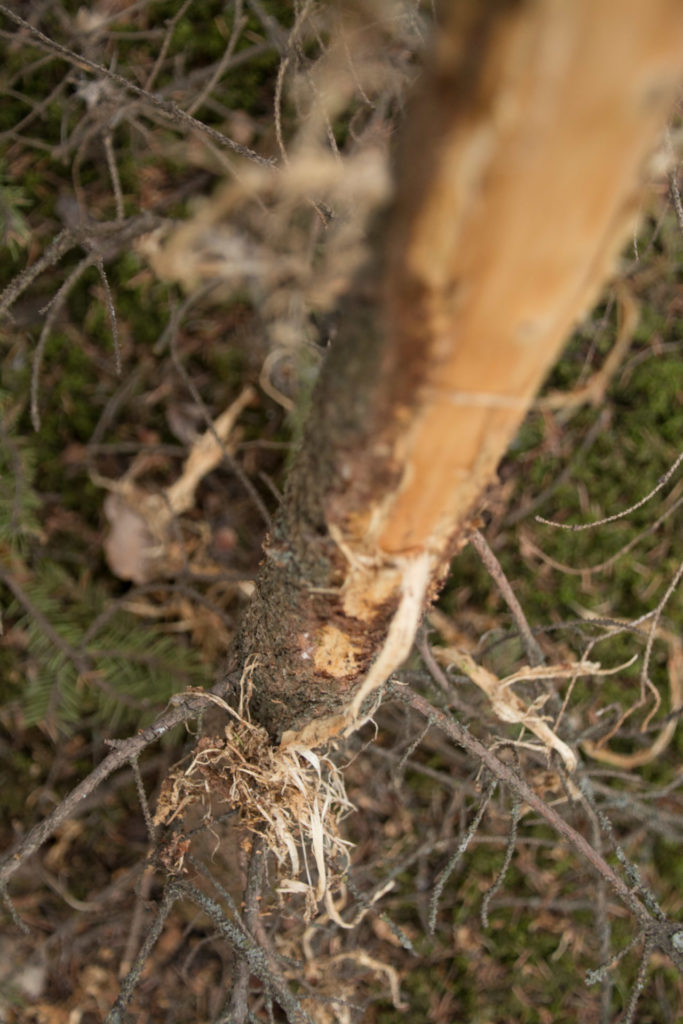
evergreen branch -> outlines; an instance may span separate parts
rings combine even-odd
[[[87,660],[83,654],[69,644],[52,625],[19,585],[14,577],[0,566],[0,580],[11,592],[31,618],[52,643],[63,655],[66,659],[74,664],[79,672],[87,671],[88,665]]]

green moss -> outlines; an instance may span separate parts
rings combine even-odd
[[[683,357],[666,354],[649,358],[636,367],[625,382],[617,382],[609,392],[613,413],[611,426],[596,439],[590,450],[571,463],[567,482],[554,490],[538,511],[551,518],[570,523],[585,523],[625,510],[652,490],[676,457],[683,432]],[[653,536],[642,539],[634,553],[616,561],[612,568],[586,577],[565,574],[546,565],[536,572],[520,557],[516,533],[500,537],[496,552],[532,623],[540,624],[552,610],[559,619],[574,616],[577,606],[608,609],[607,613],[621,617],[642,615],[658,582],[660,591],[677,566],[675,522],[669,519]],[[660,496],[622,520],[604,527],[576,533],[534,523],[530,517],[524,524],[526,534],[555,562],[577,568],[599,564],[614,555],[651,524],[662,504]],[[545,451],[545,429],[540,415],[530,414],[508,456],[508,476],[520,465],[517,501],[521,504],[548,488],[566,466],[572,450],[570,429],[561,455]],[[458,557],[444,599],[446,608],[457,588],[467,588],[478,603],[485,603],[490,584],[470,552]],[[586,412],[571,425],[580,438],[596,413]],[[650,566],[650,554],[657,550],[656,562]],[[582,503],[582,496],[588,496],[588,509]]]

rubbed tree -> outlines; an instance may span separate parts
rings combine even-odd
[[[683,7],[678,0],[571,0],[464,0],[440,5],[433,48],[407,111],[395,159],[395,188],[391,204],[377,216],[370,233],[371,255],[340,307],[341,326],[321,371],[300,452],[290,475],[279,518],[267,541],[257,589],[232,648],[226,686],[250,695],[250,714],[277,741],[319,742],[358,724],[378,689],[408,654],[420,616],[443,584],[452,556],[466,541],[500,460],[574,324],[596,299],[635,220],[648,157],[661,131],[683,72]]]
[[[224,673],[210,692],[189,686],[134,736],[111,742],[109,754],[0,859],[0,894],[20,928],[6,885],[21,870],[31,890],[37,876],[27,860],[55,834],[46,881],[58,864],[63,892],[101,818],[73,830],[69,820],[92,810],[91,795],[116,769],[131,767],[149,836],[149,857],[77,907],[108,909],[135,884],[136,900],[129,930],[106,926],[106,976],[119,941],[121,988],[107,1021],[128,1019],[127,1004],[139,995],[146,1014],[161,964],[163,1015],[174,998],[167,944],[153,950],[174,905],[179,914],[168,931],[205,953],[216,934],[229,950],[216,958],[224,1004],[214,1019],[241,1022],[282,1010],[291,1021],[342,1019],[368,1005],[355,980],[365,971],[387,975],[399,1013],[398,970],[375,955],[356,926],[417,855],[429,928],[441,923],[455,937],[451,904],[439,903],[500,782],[503,792],[491,825],[497,843],[509,821],[505,861],[481,904],[482,920],[509,867],[526,807],[578,856],[600,880],[590,891],[600,968],[602,1017],[610,1006],[609,970],[640,943],[643,953],[624,1018],[632,1019],[652,954],[663,954],[683,972],[683,931],[658,905],[626,858],[651,821],[643,798],[627,844],[600,809],[615,806],[613,789],[593,801],[589,774],[576,773],[577,754],[511,686],[526,670],[500,678],[458,647],[458,625],[431,612],[449,646],[439,650],[484,692],[501,722],[518,722],[565,762],[564,790],[516,756],[500,759],[495,738],[478,736],[479,704],[466,712],[472,730],[407,686],[394,686],[392,696],[466,752],[442,763],[460,773],[468,756],[479,767],[451,799],[442,831],[440,799],[422,816],[418,790],[405,803],[411,822],[394,832],[393,794],[347,835],[338,824],[349,808],[342,770],[311,748],[356,729],[375,709],[385,683],[409,653],[419,621],[447,577],[453,555],[469,541],[490,557],[478,527],[500,461],[573,327],[594,303],[638,217],[642,183],[683,74],[683,3],[671,0],[436,0],[434,37],[395,135],[392,195],[367,229],[367,258],[338,307],[336,336],[327,350],[251,601],[243,610]],[[143,231],[145,250],[158,275],[190,285],[189,304],[176,308],[161,339],[200,409],[204,404],[179,356],[182,317],[205,292],[194,286],[220,266],[220,218],[230,218],[228,273],[249,249],[251,222],[240,204],[254,183],[268,226],[253,240],[267,239],[269,269],[297,246],[288,235],[302,193],[313,202],[314,189],[282,142],[282,83],[291,53],[304,48],[303,5],[288,37],[269,24],[280,60],[275,102],[280,163],[250,150],[47,36],[1,4],[0,11],[33,40],[125,89],[193,131],[203,130],[257,163],[259,177],[230,184],[180,225],[150,236],[147,214],[65,229],[3,294],[10,306],[64,243],[87,251],[57,292],[36,346],[33,379],[37,388],[44,345],[68,291],[93,259],[105,284],[111,232]],[[139,540],[124,578],[136,579],[157,589],[176,517],[191,507],[198,481],[240,442],[233,422],[254,396],[249,386],[195,443],[177,481],[157,494],[137,485],[131,469],[113,489],[127,541]],[[169,770],[164,757],[155,807],[149,807],[139,755],[175,727],[219,705],[221,722],[207,722],[191,754]],[[659,759],[675,728],[681,644],[670,640],[671,712],[650,748],[602,757],[620,770],[615,786],[627,793],[623,771]],[[91,669],[88,625],[79,647],[37,611],[37,630],[75,664],[84,694],[108,682]],[[569,400],[596,400],[634,319],[627,297],[618,340],[603,369]],[[37,747],[36,768],[47,763],[50,795],[83,761],[71,742],[48,764]],[[297,277],[285,258],[259,294],[278,299],[317,265],[313,256]],[[354,801],[375,765],[373,751],[346,774]],[[625,945],[622,925],[609,937],[614,896],[638,929]],[[581,797],[585,809],[576,828],[557,806],[556,795]],[[184,572],[158,588],[182,595],[195,566],[174,550]],[[644,663],[647,667],[662,611],[683,571],[680,567],[652,619]],[[362,58],[373,45],[350,29],[343,59]],[[608,675],[582,655],[581,663],[542,665],[536,676],[588,668]],[[330,232],[334,285],[345,274],[344,249]],[[181,991],[194,999],[210,975],[201,968],[190,987],[180,971]],[[666,809],[651,842],[674,835],[673,811]],[[350,878],[349,835],[358,842],[361,883]],[[313,63],[312,92],[341,65]],[[401,759],[387,762],[393,786],[412,749],[405,734]],[[236,47],[244,9],[235,3],[227,55]],[[21,597],[22,579],[0,571],[3,583]],[[326,59],[333,29],[314,32]],[[437,988],[438,1013],[448,1013],[450,991]],[[36,899],[30,892],[18,911],[35,917]],[[271,234],[271,205],[288,208]],[[619,836],[619,867],[604,858]],[[73,931],[61,923],[44,949]],[[393,933],[412,957],[409,932]],[[385,129],[386,102],[371,127]],[[529,661],[543,658],[526,636]],[[440,668],[421,644],[436,681]],[[296,135],[290,152],[308,158]],[[105,426],[120,391],[101,414]],[[28,954],[19,940],[12,962]],[[202,635],[218,621],[205,615]],[[406,897],[395,895],[401,921]],[[93,620],[101,630],[108,608]]]

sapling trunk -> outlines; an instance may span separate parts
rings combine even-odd
[[[618,251],[635,222],[645,162],[664,124],[683,70],[683,5],[677,0],[489,0],[442,4],[432,51],[407,110],[395,159],[395,192],[390,206],[374,222],[369,260],[340,306],[341,327],[322,367],[302,445],[290,476],[276,528],[268,539],[256,591],[233,646],[229,678],[249,691],[251,715],[277,739],[315,743],[359,722],[362,700],[379,687],[406,656],[425,605],[438,594],[454,552],[463,544],[500,461],[574,324],[585,314],[613,270]]]

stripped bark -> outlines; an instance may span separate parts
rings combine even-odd
[[[571,329],[596,298],[635,219],[644,166],[675,95],[683,67],[683,5],[677,0],[498,0],[444,3],[434,48],[408,111],[398,154],[394,200],[374,227],[371,258],[341,308],[342,325],[321,371],[310,419],[252,601],[233,647],[229,680],[249,688],[251,713],[277,739],[317,742],[358,722],[362,699],[380,685],[407,655],[422,609],[436,594],[500,460]]]

